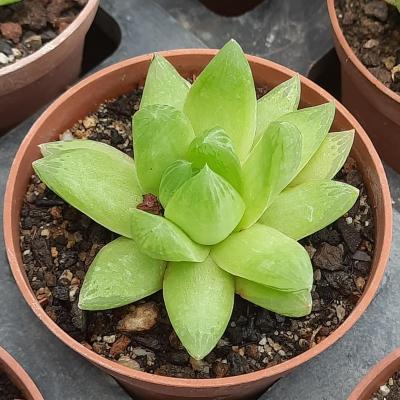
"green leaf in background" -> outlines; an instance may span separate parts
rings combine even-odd
[[[222,128],[216,127],[205,132],[200,136],[195,138],[189,147],[188,158],[193,164],[195,168],[200,169],[206,164],[215,172],[225,179],[239,192],[241,191],[241,167],[240,162],[235,152],[234,146],[230,138]]]
[[[133,209],[131,218],[132,224],[132,236],[141,252],[153,258],[169,261],[188,261],[199,262],[204,260],[209,255],[209,248],[193,242],[182,230],[162,216],[151,214],[137,209]]]
[[[194,175],[193,167],[191,163],[185,160],[177,160],[170,165],[164,172],[161,179],[159,191],[159,200],[165,209],[170,199],[173,195],[182,185],[184,183]]]
[[[289,188],[281,193],[263,215],[259,222],[274,228],[294,239],[298,240],[320,230],[333,222],[343,215],[353,206],[357,199],[359,194],[358,189],[350,185],[340,182],[327,180],[323,181],[308,182],[292,188]]]
[[[161,55],[155,54],[149,68],[142,96],[140,107],[143,107],[156,104],[169,105],[181,111],[191,84],[182,77],[181,77],[174,67],[163,57]]]
[[[134,114],[133,121],[133,131],[134,153],[138,177],[144,191],[157,195],[162,175],[167,167],[173,162],[179,159],[185,158],[188,148],[194,137],[193,130],[187,117],[180,111],[172,107],[164,105],[152,105],[147,107],[142,108]]]
[[[310,290],[313,282],[313,272],[311,262],[307,252],[300,244],[276,230],[261,224],[255,224],[251,228],[232,234],[225,240],[212,248],[211,256],[219,267],[232,274],[272,288],[284,291]]]
[[[240,160],[245,159],[251,148],[254,139],[256,120],[256,99],[254,83],[249,64],[242,50],[236,41],[231,40],[220,50],[194,82],[188,94],[184,107],[184,111],[190,119],[196,135],[201,135],[207,130],[217,126],[221,127],[231,137]]]
[[[386,0],[386,2],[396,7],[400,13],[400,0]]]
[[[253,149],[243,166],[243,171],[242,175],[243,185],[242,195],[246,205],[246,209],[243,217],[239,225],[240,229],[247,228],[256,222],[262,215],[277,194],[286,187],[296,174],[300,160],[302,144],[302,138],[298,129],[292,124],[281,122],[273,122],[269,126],[265,133]]]
[[[260,99],[257,101],[257,120],[256,133],[254,141],[254,146],[271,123],[283,115],[292,112],[296,110],[299,104],[301,87],[299,75],[296,74],[295,76],[275,87]]]
[[[296,126],[302,135],[302,153],[300,165],[298,170],[300,171],[318,149],[328,133],[334,118],[335,110],[335,104],[332,102],[316,106],[302,109],[284,115],[279,118],[278,121],[288,122]]]
[[[162,288],[163,277],[166,265],[166,261],[155,260],[141,253],[133,240],[121,237],[103,247],[92,262],[86,275],[80,292],[79,301],[79,308],[86,310],[104,310],[119,307],[141,299],[154,293]]]
[[[170,200],[165,210],[165,216],[170,220],[176,224],[190,236],[195,242],[206,245],[211,245],[219,242],[227,237],[237,225],[242,217],[245,207],[243,200],[234,188],[226,181],[214,172],[206,165],[199,173],[187,181],[181,186]]]
[[[134,207],[142,201],[142,193],[137,179],[133,160],[127,157],[122,153],[110,147],[109,151],[99,151],[81,148],[60,152],[35,161],[33,167],[36,173],[45,184],[68,203],[108,229],[129,238],[131,234],[129,209]]]
[[[310,181],[332,179],[339,171],[345,162],[350,152],[354,138],[354,130],[348,131],[330,133],[328,134],[315,154],[291,183],[290,185],[295,186]]]
[[[3,6],[19,2],[20,1],[22,0],[0,0],[0,6]]]
[[[238,277],[235,280],[236,292],[243,298],[259,306],[284,316],[293,317],[300,317],[308,315],[311,311],[312,307],[312,300],[310,290],[303,290],[292,292],[287,292],[274,289],[245,279]]]
[[[165,275],[163,289],[164,299],[169,318],[177,335],[188,352],[194,358],[199,360],[206,356],[215,346],[225,331],[232,312],[234,300],[234,280],[232,276],[218,267],[211,258],[207,258],[203,263],[169,263]]]

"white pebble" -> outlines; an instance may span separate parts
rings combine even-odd
[[[9,63],[9,59],[4,53],[0,53],[0,64],[1,64],[5,65]]]
[[[379,389],[383,396],[387,396],[390,392],[390,388],[386,385],[384,385],[380,386],[380,389]]]
[[[348,217],[346,218],[346,222],[348,225],[352,224],[353,220],[352,217]]]

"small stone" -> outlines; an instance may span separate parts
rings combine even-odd
[[[343,269],[343,251],[340,247],[336,246],[332,246],[327,243],[323,243],[318,249],[316,253],[313,258],[313,263],[319,268],[330,271],[337,271]]]
[[[131,340],[128,336],[122,335],[116,340],[115,339],[115,335],[111,335],[114,336],[114,342],[110,350],[110,355],[113,357],[124,352],[128,346],[130,344]]]
[[[83,126],[87,129],[91,128],[96,126],[97,122],[97,119],[93,116],[87,116],[82,122]]]
[[[45,228],[47,229],[43,229],[40,234],[42,236],[46,238],[49,238],[50,234],[50,233],[49,229]]]
[[[33,35],[24,40],[24,44],[30,49],[35,51],[41,48],[43,44],[42,43],[42,39],[40,35]]]
[[[267,339],[268,338],[264,337],[259,341],[259,345],[263,346],[267,344]]]
[[[3,53],[8,56],[13,55],[13,50],[9,43],[7,41],[0,38],[0,53]]]
[[[346,217],[346,222],[348,225],[352,224],[353,220],[352,217]]]
[[[388,7],[386,3],[383,1],[375,0],[365,4],[364,8],[364,12],[367,16],[376,18],[377,19],[382,22],[386,21],[388,17]]]
[[[364,278],[360,276],[361,277],[357,277],[355,281],[357,289],[360,291],[364,290],[365,284],[366,283]]]
[[[396,64],[396,60],[394,56],[390,56],[388,57],[387,57],[382,60],[387,70],[392,70],[392,69]]]
[[[12,41],[15,43],[19,43],[20,39],[22,35],[22,30],[21,26],[17,23],[11,22],[7,22],[5,23],[1,23],[0,26],[0,32],[3,36],[4,38]]]
[[[387,396],[390,392],[390,388],[386,385],[381,385],[383,386],[380,386],[379,390],[380,392],[383,396]]]
[[[214,363],[212,367],[212,370],[216,378],[220,378],[224,377],[228,374],[229,370],[229,366],[227,363],[223,363],[218,361]]]
[[[116,361],[120,364],[133,369],[138,370],[142,370],[139,363],[135,360],[132,359],[128,356],[122,356]]]
[[[379,45],[379,41],[375,39],[371,39],[367,40],[364,44],[363,47],[367,49],[370,49]]]
[[[155,303],[149,302],[150,303],[141,304],[137,306],[134,310],[130,312],[126,315],[118,322],[117,329],[120,332],[130,333],[131,332],[137,332],[149,330],[153,328],[156,325],[158,316],[158,309]]]
[[[337,318],[339,319],[340,323],[344,318],[346,314],[346,310],[345,309],[342,305],[338,305],[334,308],[336,308],[336,312]]]
[[[12,52],[15,58],[17,58],[17,59],[22,57],[22,53],[19,49],[15,48],[12,48]]]
[[[92,345],[93,351],[97,353],[98,354],[106,354],[108,349],[107,348],[107,344],[103,342],[94,342]]]
[[[103,336],[103,340],[105,343],[112,344],[116,341],[116,335],[114,334],[115,335]]]
[[[8,56],[1,52],[0,53],[0,64],[5,65],[7,65],[9,63],[9,59]]]
[[[63,271],[58,280],[59,280],[59,282],[65,286],[69,285],[71,282],[73,277],[73,273],[69,270],[67,269]]]
[[[71,302],[75,301],[76,297],[76,293],[77,294],[79,290],[79,286],[78,286],[74,285],[76,286],[71,286],[69,292],[69,299]]]
[[[394,380],[391,376],[391,378],[389,378],[388,382],[389,386],[393,386],[394,384]]]
[[[322,276],[321,270],[320,269],[316,269],[314,272],[314,279],[317,283],[318,282],[321,280]]]

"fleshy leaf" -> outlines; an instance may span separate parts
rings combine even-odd
[[[310,290],[303,290],[292,292],[288,292],[277,290],[242,278],[238,277],[235,280],[236,292],[243,298],[259,306],[284,316],[293,317],[300,317],[310,314],[312,307],[312,300]]]
[[[193,169],[192,163],[185,160],[177,160],[168,167],[164,172],[161,179],[159,193],[159,200],[165,209],[169,201],[173,195],[186,181],[192,177],[195,173]]]
[[[301,87],[300,86],[300,82],[299,75],[296,75],[284,82],[274,88],[260,99],[257,101],[257,120],[256,133],[254,141],[254,145],[257,143],[261,136],[266,130],[270,123],[274,121],[283,115],[292,112],[296,110],[299,104]]]
[[[315,154],[291,183],[291,186],[295,186],[310,181],[332,179],[342,167],[348,156],[352,146],[354,138],[354,130],[341,132],[329,133]]]
[[[300,171],[318,149],[328,133],[334,117],[335,111],[335,104],[332,102],[316,106],[302,109],[281,116],[278,120],[288,122],[296,126],[302,135],[302,151],[301,160],[298,171]]]
[[[286,187],[296,174],[300,160],[302,141],[301,135],[298,129],[292,124],[281,122],[273,122],[253,149],[248,158],[243,166],[243,171],[242,175],[243,185],[242,195],[246,205],[246,209],[243,217],[239,225],[240,229],[247,228],[256,222],[262,215],[274,198]]]
[[[194,242],[179,228],[174,224],[163,217],[145,212],[137,209],[133,209],[131,218],[132,222],[132,236],[141,252],[153,258],[169,261],[188,261],[199,262],[204,260],[209,255],[209,248],[198,244]]]
[[[287,291],[310,290],[312,285],[313,273],[311,262],[307,252],[300,244],[276,230],[261,224],[255,224],[251,228],[232,234],[224,241],[213,247],[210,255],[219,267],[232,274],[281,291]]]
[[[191,237],[195,242],[206,245],[211,245],[219,242],[227,237],[238,224],[243,214],[245,207],[243,200],[234,188],[226,181],[214,172],[206,165],[199,173],[187,181],[181,186],[170,200],[165,210],[165,217],[175,223]]]
[[[153,59],[150,64],[142,96],[140,107],[143,107],[156,104],[168,105],[180,110],[182,110],[190,86],[189,82],[185,80],[167,60],[159,54],[155,54]]]
[[[215,172],[224,178],[239,192],[241,191],[241,167],[240,162],[235,152],[234,146],[230,138],[222,128],[216,127],[207,131],[202,135],[194,139],[189,148],[188,158],[193,164],[195,168],[200,169],[206,164]]]
[[[286,190],[281,193],[260,219],[260,223],[267,225],[276,229],[293,239],[298,240],[320,230],[336,220],[343,215],[353,206],[357,199],[359,194],[358,189],[350,185],[340,182],[327,180],[327,181],[308,182]]]
[[[200,135],[207,130],[217,126],[223,128],[233,141],[237,155],[242,161],[248,155],[254,139],[256,120],[256,98],[253,77],[247,60],[242,50],[236,41],[231,40],[220,50],[194,82],[188,94],[184,107],[184,111],[190,119],[196,135]]]
[[[141,202],[142,198],[140,186],[137,179],[134,163],[132,159],[127,157],[122,153],[110,147],[110,151],[99,151],[81,148],[59,152],[33,162],[33,167],[38,176],[49,188],[74,207],[108,229],[129,238],[131,234],[129,209],[134,207]]]
[[[175,332],[190,355],[197,360],[201,359],[211,352],[225,331],[232,312],[234,300],[234,280],[232,276],[221,269],[208,257],[203,263],[169,263],[165,275],[163,289],[164,300],[169,317]]]
[[[194,137],[193,130],[187,117],[180,111],[172,107],[163,105],[154,105],[142,108],[134,114],[133,121],[133,131],[134,153],[138,177],[145,192],[149,192],[157,195],[162,175],[165,170],[172,162],[185,157],[189,146]]]
[[[156,292],[162,288],[163,277],[166,265],[166,261],[155,260],[141,253],[133,240],[121,237],[103,247],[92,262],[86,275],[80,292],[79,301],[79,308],[86,310],[104,310],[119,307],[141,299]]]

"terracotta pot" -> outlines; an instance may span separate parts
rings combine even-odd
[[[391,353],[370,370],[366,376],[362,379],[351,394],[348,400],[370,400],[373,394],[378,390],[380,386],[385,384],[394,373],[400,370],[400,349],[397,349]]]
[[[0,372],[4,372],[15,386],[20,390],[26,400],[43,400],[43,398],[35,384],[32,380],[16,360],[8,353],[4,349],[0,347]]]
[[[37,145],[56,139],[58,135],[91,112],[95,111],[103,101],[126,93],[144,82],[152,55],[146,55],[124,61],[98,72],[77,84],[53,103],[36,122],[21,145],[12,166],[6,190],[4,210],[4,234],[9,261],[18,286],[27,302],[46,327],[70,347],[90,361],[118,379],[128,390],[145,399],[249,399],[262,391],[276,380],[325,350],[345,334],[359,318],[372,300],[384,273],[390,250],[392,230],[392,208],[388,185],[382,164],[370,140],[360,125],[342,105],[338,103],[333,130],[356,129],[356,135],[352,153],[358,162],[368,189],[376,223],[376,246],[370,279],[360,300],[351,314],[335,332],[311,349],[281,364],[256,372],[239,376],[216,379],[182,379],[159,376],[133,370],[106,359],[89,350],[74,340],[53,321],[40,306],[29,284],[22,261],[19,239],[19,223],[21,206],[32,171],[32,162],[41,157]],[[178,69],[183,76],[189,77],[200,72],[216,53],[216,50],[202,49],[169,51],[161,53]],[[257,86],[273,87],[295,75],[293,71],[269,61],[256,57],[248,56]],[[302,106],[309,106],[333,100],[332,96],[305,77],[301,77],[302,87]]]
[[[252,9],[265,0],[204,0],[200,0],[204,5],[212,11],[218,14],[226,16],[237,16],[242,14]]]
[[[76,18],[61,34],[34,53],[14,63],[0,69],[0,135],[5,133],[9,129],[25,119],[62,92],[80,76],[85,37],[94,18],[99,4],[99,0],[89,0],[86,5]]]
[[[333,30],[333,35],[335,47],[341,64],[341,78],[342,102],[353,114],[365,129],[372,140],[382,158],[395,169],[400,173],[400,158],[397,151],[400,147],[400,96],[388,88],[374,76],[367,69],[357,57],[347,42],[341,29],[338,21],[335,9],[335,0],[327,0],[329,14]]]

